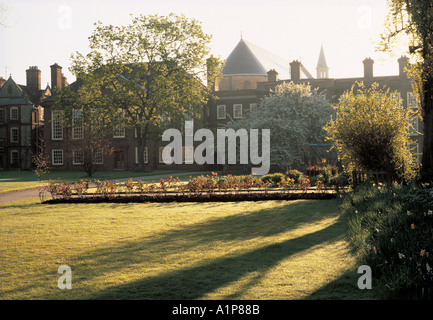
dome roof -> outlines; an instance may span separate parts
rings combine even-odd
[[[241,40],[227,58],[225,65],[222,71],[222,75],[239,75],[243,74],[258,75],[266,75],[269,70],[274,69],[278,72],[281,78],[290,78],[290,69],[288,61],[280,57],[241,38]]]

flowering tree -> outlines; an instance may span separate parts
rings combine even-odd
[[[227,126],[237,129],[241,128],[252,129],[270,129],[271,133],[271,163],[278,165],[281,169],[286,170],[299,165],[303,163],[305,159],[314,156],[309,145],[324,143],[324,139],[326,134],[323,127],[329,119],[332,111],[330,104],[322,94],[317,90],[313,90],[309,85],[303,84],[295,84],[293,82],[280,84],[272,91],[270,95],[262,99],[257,108],[252,110],[242,119],[229,122]]]

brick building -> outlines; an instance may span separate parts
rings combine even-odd
[[[40,101],[51,94],[49,85],[45,89],[41,89],[41,71],[35,66],[31,66],[26,72],[26,85],[20,85],[15,82],[11,76],[6,80],[0,77],[0,170],[27,170],[32,168],[32,154],[38,152],[36,146],[37,142],[43,135],[44,112]]]
[[[370,58],[366,58],[363,62],[365,76],[356,78],[343,78],[337,79],[329,77],[329,68],[327,64],[323,46],[321,47],[316,68],[316,77],[312,76],[300,61],[286,61],[245,40],[241,39],[229,56],[222,71],[222,78],[214,84],[213,89],[217,99],[205,107],[204,116],[209,127],[215,129],[224,126],[229,120],[242,118],[253,108],[255,108],[263,97],[269,94],[272,89],[284,82],[305,83],[324,92],[329,101],[336,103],[341,95],[348,90],[357,82],[363,81],[366,86],[370,85],[374,82],[378,83],[380,87],[385,86],[392,92],[397,91],[396,98],[401,98],[404,107],[417,108],[417,103],[412,91],[411,82],[404,71],[409,59],[401,56],[396,63],[396,75],[384,76],[374,76],[374,61]],[[416,160],[420,161],[422,142],[422,124],[420,119],[414,119],[413,125],[416,130],[410,133],[413,143],[411,147]]]
[[[83,155],[83,144],[87,143],[85,130],[74,122],[75,112],[72,117],[71,122],[67,125],[56,119],[56,114],[62,110],[54,110],[52,107],[56,99],[56,95],[54,94],[43,101],[45,113],[45,120],[44,139],[46,143],[47,152],[53,170],[83,170],[83,165],[85,161]],[[93,161],[97,166],[97,170],[133,170],[139,168],[138,159],[138,143],[137,130],[133,128],[121,127],[113,128],[113,133],[106,145],[95,150],[92,149],[93,155]],[[161,141],[161,137],[159,133],[150,133],[146,141],[143,156],[143,169],[150,170],[161,168],[166,169],[199,169],[195,164],[187,164],[181,165],[177,164],[167,165],[163,162],[162,154],[162,150],[167,143]],[[60,89],[64,87],[58,80],[58,75],[61,74],[61,67],[54,65],[52,71],[52,83],[57,85]],[[80,86],[80,79],[70,84],[73,90],[77,90]]]

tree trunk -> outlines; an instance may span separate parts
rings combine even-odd
[[[137,135],[137,152],[138,152],[137,156],[138,164],[138,169],[143,171],[144,167],[144,150],[146,146],[147,136],[147,124],[143,129],[140,125],[136,127]]]
[[[423,103],[422,107],[423,113],[423,147],[422,162],[421,175],[423,181],[433,181],[433,99],[432,95],[433,83],[433,78],[431,74],[427,71],[424,79],[423,88]]]

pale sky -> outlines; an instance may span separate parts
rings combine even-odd
[[[69,71],[71,53],[77,52],[88,53],[88,39],[94,28],[93,23],[99,20],[105,24],[124,25],[130,23],[130,15],[157,13],[163,15],[173,12],[201,21],[204,31],[213,36],[211,48],[213,54],[225,60],[239,41],[242,33],[243,38],[286,59],[288,64],[293,60],[301,60],[303,64],[314,76],[321,45],[323,44],[328,65],[330,69],[330,78],[361,77],[363,74],[363,59],[370,57],[375,60],[374,75],[398,75],[397,59],[402,53],[392,56],[374,51],[380,34],[384,29],[383,25],[387,11],[386,0],[220,0],[216,1],[200,0],[59,0],[0,0],[4,4],[10,8],[6,22],[8,28],[0,27],[0,76],[7,78],[10,74],[20,84],[25,84],[25,71],[30,66],[38,66],[42,73],[42,85],[43,89],[50,81],[50,65],[56,62],[63,67],[63,71],[70,84],[75,79]]]

